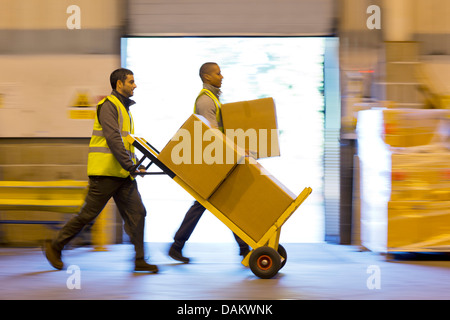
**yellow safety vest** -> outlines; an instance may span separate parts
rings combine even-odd
[[[199,97],[205,94],[211,98],[214,102],[216,107],[216,120],[219,126],[219,130],[223,132],[224,132],[224,129],[222,121],[221,108],[221,104],[219,100],[210,90],[206,89],[202,89],[196,99],[194,107],[194,114],[196,114],[196,103]]]
[[[111,176],[125,178],[131,174],[121,166],[111,151],[104,136],[102,127],[98,119],[98,116],[96,112],[93,131],[89,146],[88,163],[88,176]],[[118,122],[121,133],[123,143],[125,148],[132,158],[133,163],[136,163],[134,147],[127,141],[126,137],[130,134],[134,134],[134,123],[131,115],[117,97],[110,95],[105,98],[98,103],[97,108],[104,103],[107,99],[113,103],[116,107],[118,112]]]

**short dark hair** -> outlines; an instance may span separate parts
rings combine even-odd
[[[120,68],[113,71],[110,76],[110,83],[113,90],[115,90],[116,89],[117,81],[120,80],[123,82],[126,80],[128,75],[133,75],[133,73],[131,70],[123,68]]]
[[[209,73],[210,71],[211,73],[211,67],[218,64],[214,62],[207,62],[203,64],[200,69],[199,72],[200,77],[204,83],[204,75]]]

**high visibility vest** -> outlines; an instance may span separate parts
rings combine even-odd
[[[199,97],[205,94],[211,98],[214,102],[216,107],[216,120],[219,126],[219,128],[218,129],[223,132],[224,132],[224,126],[223,128],[221,109],[221,104],[219,100],[210,90],[206,89],[202,89],[196,99],[194,107],[194,114],[196,114],[196,103]]]
[[[88,176],[111,176],[125,178],[131,174],[121,166],[111,151],[104,136],[102,127],[98,119],[98,115],[96,112],[93,131],[89,146],[88,163]],[[134,164],[136,164],[135,152],[134,147],[127,141],[126,137],[130,134],[134,134],[134,123],[131,115],[117,97],[110,95],[105,98],[98,103],[97,108],[104,103],[107,99],[113,103],[117,109],[118,113],[118,124],[121,131],[122,141]]]

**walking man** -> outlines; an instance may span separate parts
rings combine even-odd
[[[129,109],[135,102],[130,99],[136,87],[133,72],[127,69],[120,68],[111,73],[110,78],[112,93],[98,103],[93,131],[89,146],[88,165],[89,187],[85,201],[79,213],[67,222],[52,241],[47,241],[44,248],[46,257],[51,265],[57,269],[63,269],[63,263],[61,259],[61,252],[66,244],[76,236],[82,229],[99,215],[112,196],[125,223],[125,230],[129,236],[135,250],[135,260],[134,271],[141,271],[158,272],[157,266],[149,264],[144,260],[144,230],[146,211],[137,187],[135,176],[140,172],[137,168],[134,147],[126,140],[127,134],[134,134],[134,123]]]
[[[205,117],[213,127],[218,129],[224,132],[221,113],[221,104],[219,98],[221,93],[220,89],[222,84],[223,77],[219,66],[215,63],[208,62],[202,65],[200,69],[200,77],[203,83],[203,88],[200,92],[195,102],[194,113]],[[174,237],[174,241],[169,250],[169,256],[174,259],[185,263],[189,263],[190,259],[182,255],[182,250],[186,241],[188,240],[202,215],[206,209],[196,200],[186,214],[182,223]],[[240,248],[240,255],[245,257],[250,250],[248,245],[234,233],[233,234]]]

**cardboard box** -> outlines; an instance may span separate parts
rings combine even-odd
[[[388,201],[388,248],[398,248],[402,249],[402,247],[415,248],[419,251],[422,249],[429,249],[435,246],[442,245],[448,246],[450,242],[448,235],[450,231],[450,201],[420,201],[414,200],[410,201]]]
[[[233,143],[227,139],[224,134],[217,129],[212,129],[208,121],[203,116],[192,114],[181,127],[160,153],[157,158],[171,170],[181,179],[204,198],[208,199],[220,183],[224,180],[244,154],[237,149]]]
[[[396,248],[400,248],[420,242],[419,234],[420,226],[420,220],[423,210],[421,201],[389,201],[388,204],[387,237],[387,247],[391,249]]]
[[[383,118],[381,124],[384,129],[383,137],[384,142],[394,147],[411,147],[432,144],[440,141],[446,138],[444,133],[444,121],[450,114],[448,110],[430,109],[387,109],[382,111]]]
[[[292,193],[264,169],[260,164],[245,158],[244,162],[237,165],[230,174],[210,197],[209,202],[213,205],[255,241],[258,242],[269,229],[293,201],[297,197]]]
[[[238,102],[223,104],[221,109],[224,128],[226,136],[234,141],[239,147],[256,153],[257,158],[262,158],[276,156],[280,155],[275,104],[273,98],[264,98],[255,100]]]

